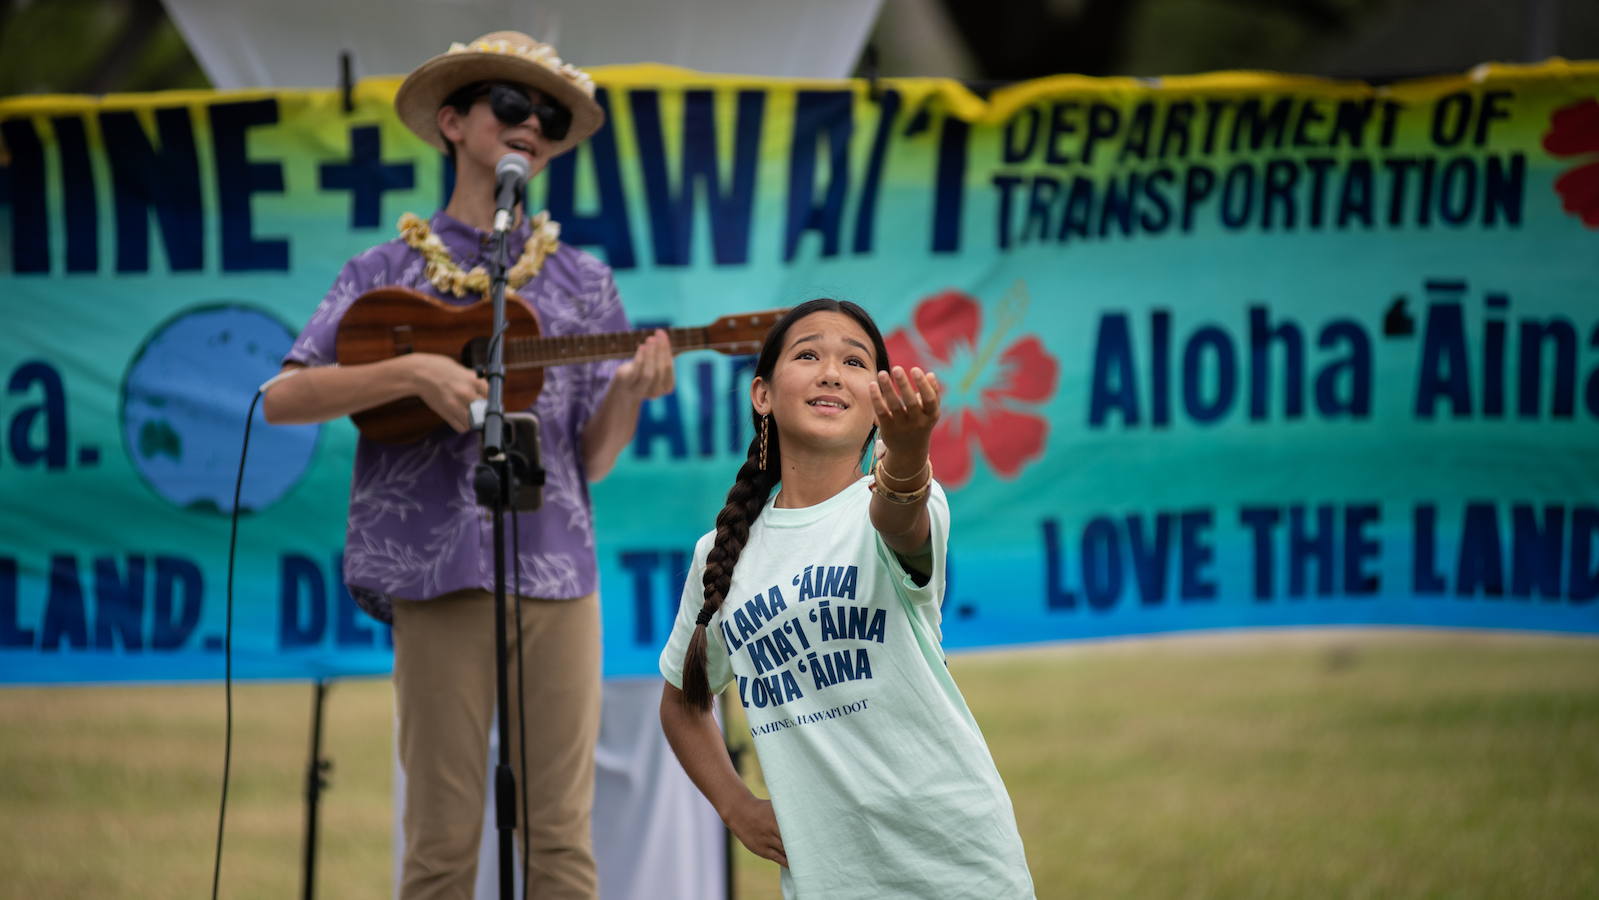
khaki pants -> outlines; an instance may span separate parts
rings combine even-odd
[[[427,601],[394,601],[394,682],[399,724],[399,754],[407,779],[403,827],[406,843],[400,900],[470,900],[473,894],[488,779],[488,734],[495,715],[495,652],[492,593],[467,589]],[[519,825],[529,830],[529,897],[592,900],[597,897],[597,875],[591,847],[590,819],[601,699],[600,617],[597,593],[572,601],[522,600],[523,648],[528,773],[522,773],[518,746],[515,607],[508,605],[511,761],[518,780]],[[521,808],[521,787],[525,782],[528,808]]]

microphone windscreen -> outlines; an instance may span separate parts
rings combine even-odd
[[[503,155],[496,165],[496,172],[497,182],[504,184],[508,177],[514,178],[516,184],[524,184],[531,176],[531,166],[523,155],[514,152]]]

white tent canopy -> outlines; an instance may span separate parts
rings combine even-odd
[[[851,74],[883,0],[477,0],[165,0],[166,7],[216,88],[332,86],[338,82],[340,52],[352,52],[356,77],[405,73],[458,40],[464,42],[491,31],[513,29],[555,44],[564,59],[580,66],[658,62],[704,71],[776,76],[839,78]]]

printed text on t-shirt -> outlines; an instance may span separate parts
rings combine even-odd
[[[856,566],[808,566],[791,580],[799,589],[797,604],[819,598],[807,615],[787,615],[789,606],[778,584],[724,613],[719,626],[730,654],[745,651],[755,675],[737,677],[740,700],[745,707],[779,706],[805,697],[806,688],[795,672],[809,676],[809,690],[817,692],[847,681],[866,680],[873,678],[869,651],[865,646],[838,648],[821,646],[836,641],[885,643],[886,611],[831,601],[856,598],[858,571]],[[808,633],[804,624],[807,619],[816,630]]]

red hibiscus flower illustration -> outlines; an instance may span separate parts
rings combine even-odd
[[[1543,138],[1543,146],[1552,155],[1561,157],[1585,154],[1599,154],[1599,103],[1592,97],[1578,103],[1556,110],[1552,116],[1550,130]],[[1556,180],[1554,187],[1561,196],[1563,208],[1568,212],[1579,216],[1586,227],[1599,228],[1599,155],[1584,164],[1565,172]]]
[[[1059,364],[1035,335],[1025,335],[1005,346],[1006,335],[1021,322],[1028,302],[1024,284],[1018,282],[996,306],[985,330],[982,304],[970,295],[953,289],[924,299],[912,313],[913,330],[897,329],[885,339],[891,362],[909,369],[913,366],[938,373],[944,409],[931,441],[932,464],[941,483],[952,488],[965,484],[973,473],[972,445],[974,441],[991,468],[1004,479],[1014,478],[1028,461],[1042,456],[1049,422],[1035,409],[1055,393]]]

